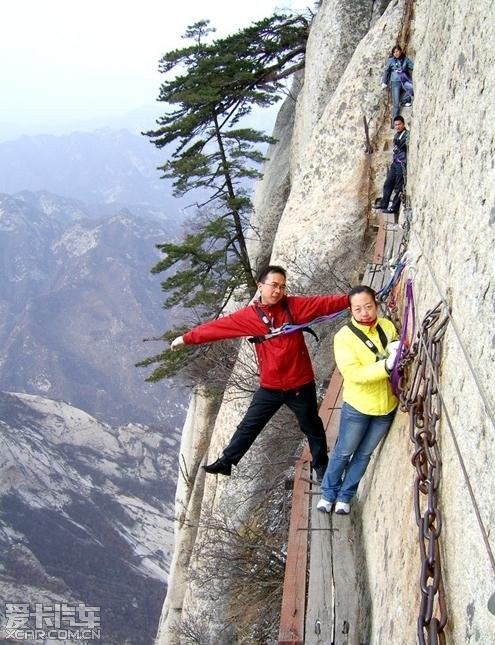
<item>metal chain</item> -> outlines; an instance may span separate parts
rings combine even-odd
[[[416,470],[414,489],[414,504],[416,520],[419,531],[419,546],[421,562],[420,585],[421,598],[417,626],[418,641],[420,645],[445,644],[444,628],[447,622],[446,603],[442,580],[439,540],[441,529],[441,514],[438,503],[438,489],[440,481],[442,461],[436,436],[436,425],[441,415],[441,403],[437,388],[441,354],[441,343],[449,321],[448,314],[441,315],[445,307],[440,303],[425,315],[415,341],[405,359],[399,365],[403,372],[399,384],[399,396],[402,410],[408,412],[410,438],[414,445],[414,451],[411,461]]]

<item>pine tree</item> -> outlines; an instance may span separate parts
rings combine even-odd
[[[167,104],[167,111],[158,121],[158,129],[146,133],[159,148],[175,144],[176,148],[171,157],[161,168],[164,177],[173,178],[174,194],[178,196],[193,191],[203,197],[197,205],[198,215],[190,231],[180,243],[166,242],[156,245],[164,256],[152,269],[153,274],[173,269],[161,284],[166,293],[165,308],[179,304],[194,308],[201,320],[218,316],[235,289],[244,286],[252,296],[255,292],[256,285],[246,246],[246,232],[252,207],[248,192],[249,181],[260,176],[258,166],[264,159],[259,146],[273,140],[260,131],[241,126],[241,120],[248,115],[254,106],[268,107],[280,99],[283,79],[302,67],[309,25],[307,19],[300,15],[276,14],[251,25],[233,35],[207,43],[213,30],[206,19],[188,27],[184,37],[193,42],[186,47],[169,52],[161,59],[159,69],[164,75],[178,70],[177,76],[163,82],[158,99]],[[162,363],[148,380],[156,380],[177,371],[187,360],[186,356],[174,358],[166,351],[139,364]],[[170,339],[180,331],[175,329],[164,334],[163,339]]]

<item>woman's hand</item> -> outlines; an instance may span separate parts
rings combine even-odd
[[[386,349],[389,354],[393,351],[397,351],[401,342],[398,340],[395,341],[393,341],[387,344]]]
[[[397,349],[392,349],[389,354],[385,362],[385,367],[387,372],[390,374],[393,368],[396,359],[397,353]]]

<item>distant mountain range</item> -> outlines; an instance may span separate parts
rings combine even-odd
[[[141,342],[143,338],[159,336],[170,322],[181,321],[182,311],[162,309],[161,276],[151,276],[150,270],[160,256],[154,245],[181,236],[182,204],[172,199],[169,182],[160,179],[155,167],[166,159],[144,137],[108,130],[57,137],[38,135],[0,144],[0,261],[0,507],[0,615],[7,602],[46,603],[60,602],[101,606],[102,643],[152,644],[164,596],[173,540],[173,508],[180,437],[188,392],[179,380],[170,379],[153,385],[145,384],[146,370],[134,368],[136,361],[162,350],[163,344]]]
[[[150,275],[150,269],[159,257],[154,244],[177,236],[179,228],[175,220],[134,214],[128,209],[118,210],[112,216],[100,215],[80,202],[43,192],[33,193],[25,191],[15,195],[0,195],[0,372],[0,390],[32,393],[67,401],[111,423],[142,422],[174,427],[182,421],[184,392],[174,380],[155,385],[144,383],[146,372],[133,366],[137,361],[157,351],[157,344],[143,344],[143,338],[159,335],[176,312],[163,310],[159,277]]]
[[[70,119],[62,122],[59,117],[55,120],[43,118],[37,123],[31,121],[27,123],[25,119],[18,121],[13,118],[8,119],[4,118],[0,123],[0,141],[11,141],[22,136],[34,136],[39,134],[61,136],[76,132],[91,132],[98,129],[107,128],[114,130],[120,130],[124,129],[138,135],[142,132],[152,129],[156,126],[156,121],[164,111],[163,107],[159,102],[151,103],[120,114],[96,116],[82,119]]]
[[[0,193],[16,193],[24,190],[33,191],[47,191],[63,197],[78,199],[89,205],[100,204],[109,204],[119,207],[145,206],[169,217],[179,217],[182,208],[190,203],[191,199],[178,200],[172,197],[172,184],[170,180],[160,179],[161,172],[156,168],[167,161],[167,152],[156,148],[147,137],[130,133],[126,130],[114,130],[104,128],[91,132],[76,132],[61,136],[44,135],[32,136],[23,136],[15,140],[0,142]]]
[[[63,403],[25,394],[0,393],[0,626],[7,602],[50,605],[56,602],[101,607],[101,642],[107,645],[152,645],[166,588],[166,580],[173,548],[174,495],[179,433],[159,431],[141,424],[128,424],[116,427],[101,423],[81,410]]]

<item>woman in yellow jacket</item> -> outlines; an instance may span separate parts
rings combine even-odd
[[[389,377],[397,350],[397,333],[392,322],[386,319],[377,317],[376,295],[373,289],[363,284],[352,288],[348,295],[352,320],[337,332],[334,341],[334,349],[337,366],[343,377],[343,398],[338,439],[332,453],[321,485],[322,495],[317,507],[320,511],[330,512],[335,501],[335,513],[348,514],[350,510],[349,502],[354,496],[367,467],[372,453],[387,432],[393,420],[398,402],[391,389]]]

